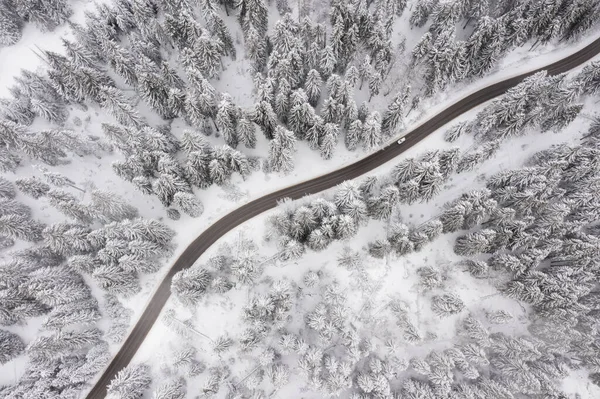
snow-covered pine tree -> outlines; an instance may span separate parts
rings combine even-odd
[[[459,297],[454,294],[450,293],[450,294],[437,295],[432,298],[432,302],[431,306],[433,311],[440,317],[447,317],[459,313],[463,310],[465,306],[463,302]]]
[[[187,387],[186,380],[182,377],[163,383],[154,391],[153,395],[153,399],[185,399],[187,392]]]
[[[5,46],[10,46],[18,42],[22,35],[22,26],[24,21],[17,13],[13,6],[12,2],[4,1],[0,3],[0,45]]]
[[[139,128],[145,124],[145,120],[139,114],[132,104],[128,101],[121,91],[114,87],[102,86],[99,95],[101,102],[101,106],[108,109],[108,110],[115,118],[120,123],[124,125]]]
[[[264,0],[241,0],[237,6],[239,10],[238,19],[241,25],[244,36],[248,57],[254,62],[254,70],[261,71],[266,64],[268,52],[267,48],[268,10]]]
[[[334,50],[332,46],[328,45],[322,50],[321,61],[319,67],[322,77],[329,77],[334,71],[336,67],[337,61],[335,55]]]
[[[95,212],[103,216],[111,221],[120,221],[124,219],[132,219],[137,217],[138,213],[136,208],[128,204],[121,198],[113,193],[108,192],[95,189],[91,191],[91,206]]]
[[[43,225],[40,223],[33,220],[28,217],[23,215],[11,214],[0,216],[0,234],[1,236],[13,239],[19,239],[34,242],[40,241],[42,237],[41,233],[43,229]]]
[[[468,121],[464,121],[456,124],[450,127],[444,134],[444,139],[448,142],[453,142],[457,140],[463,133],[469,133],[471,126]]]
[[[174,110],[170,108],[169,97],[169,86],[165,79],[158,73],[155,72],[137,71],[138,85],[138,91],[143,100],[147,103],[164,119],[172,119],[175,115]]]
[[[47,192],[46,195],[50,204],[66,216],[76,220],[84,224],[91,224],[94,218],[93,209],[86,205],[79,202],[75,196],[63,190],[54,189]]]
[[[239,137],[239,141],[244,144],[245,147],[252,149],[256,147],[256,139],[255,126],[251,119],[250,115],[244,112],[238,122],[237,127],[237,136]]]
[[[177,299],[186,306],[196,306],[200,300],[206,293],[210,286],[211,281],[215,278],[213,275],[203,267],[193,267],[177,273],[173,278],[171,285],[171,289]]]
[[[4,364],[10,361],[21,354],[25,349],[25,345],[23,341],[17,334],[4,330],[0,330],[0,364]]]
[[[43,324],[43,328],[54,330],[61,330],[68,326],[79,325],[89,326],[94,325],[101,316],[99,311],[98,304],[95,298],[92,298],[87,300],[82,300],[69,302],[55,306],[48,315]]]
[[[252,121],[261,127],[266,138],[270,140],[274,138],[275,129],[277,125],[276,115],[272,108],[271,104],[265,101],[261,101],[255,105],[254,109],[252,113]]]
[[[27,0],[25,1],[18,1],[15,5],[15,11],[23,20],[31,22],[35,24],[43,31],[52,31],[67,20],[72,14],[72,10],[69,4],[66,0],[51,0],[47,1],[31,0]]]
[[[1,177],[0,178],[0,198],[5,199],[12,199],[16,196],[16,192],[11,182]]]
[[[226,142],[230,147],[235,148],[237,147],[239,141],[237,129],[237,115],[238,113],[230,95],[227,93],[223,93],[222,98],[219,104],[215,120],[215,123],[219,131],[223,136]]]
[[[151,385],[151,371],[149,366],[143,363],[131,365],[119,371],[115,378],[110,383],[107,389],[108,395],[117,399],[139,399],[143,397],[144,391]]]
[[[175,193],[173,200],[173,204],[177,206],[185,213],[192,217],[199,217],[203,213],[204,209],[202,203],[193,193],[181,192],[182,191]]]
[[[323,83],[321,77],[319,73],[316,69],[312,69],[308,72],[305,84],[304,89],[308,97],[310,104],[314,107],[316,106],[321,94],[321,88]]]
[[[102,289],[114,294],[128,297],[138,293],[141,289],[138,277],[134,272],[127,272],[118,266],[113,264],[114,265],[103,265],[94,270],[92,277]]]
[[[30,342],[26,348],[26,353],[34,359],[47,360],[58,358],[62,356],[68,356],[77,351],[96,345],[100,342],[102,335],[102,331],[95,328],[78,331],[60,331],[49,336],[39,336]]]
[[[345,135],[345,140],[344,140],[346,147],[349,151],[354,151],[359,146],[362,141],[364,136],[363,129],[363,125],[360,119],[355,119],[357,120],[352,121]]]
[[[410,86],[407,86],[403,91],[397,94],[389,105],[383,117],[381,124],[381,133],[386,137],[393,135],[395,129],[403,121],[403,113],[410,96]]]
[[[281,126],[276,126],[274,139],[270,142],[269,153],[269,164],[272,171],[288,173],[294,168],[294,156],[296,139],[293,133]]]
[[[376,111],[371,112],[365,122],[362,129],[362,135],[361,140],[364,144],[365,149],[374,149],[380,144],[382,139],[381,134],[381,119],[380,114]]]
[[[324,159],[331,159],[337,145],[337,139],[339,131],[339,126],[335,123],[326,123],[323,127],[323,134],[321,140],[320,138],[319,146],[321,157]]]

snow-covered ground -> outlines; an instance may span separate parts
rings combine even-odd
[[[117,177],[110,169],[110,163],[120,158],[118,154],[105,155],[102,159],[74,158],[72,164],[54,168],[86,188],[91,185],[112,191],[134,203],[144,218],[160,218],[177,232],[176,251],[160,272],[143,278],[141,292],[128,300],[127,306],[134,311],[132,322],[136,320],[154,289],[172,262],[198,234],[221,217],[243,204],[272,191],[316,177],[356,161],[365,155],[365,151],[348,152],[340,142],[333,160],[323,161],[317,152],[311,150],[303,143],[298,143],[294,171],[288,175],[266,174],[259,170],[245,180],[235,175],[229,189],[215,186],[197,193],[204,203],[205,212],[197,220],[183,215],[177,223],[165,218],[165,209],[155,197],[142,196],[132,185]],[[423,102],[418,111],[411,114],[403,134],[466,95],[495,82],[556,61],[586,45],[597,37],[596,31],[590,33],[575,45],[571,43],[543,46],[528,52],[528,46],[510,52],[490,75],[475,82],[463,82]],[[560,135],[546,135],[543,140],[535,140],[538,136],[533,134],[504,144],[500,153],[475,173],[466,173],[453,179],[446,190],[433,203],[408,207],[399,210],[407,222],[417,224],[434,216],[444,201],[457,195],[467,187],[475,188],[482,183],[476,175],[520,165],[525,157],[536,150],[565,140],[565,133],[579,131],[587,122],[581,117]],[[445,236],[420,252],[400,260],[375,261],[370,264],[372,274],[386,282],[377,293],[377,301],[383,301],[390,295],[406,290],[405,298],[416,314],[423,314],[423,329],[439,328],[429,325],[428,304],[418,303],[415,288],[415,267],[447,265],[454,260],[451,249],[454,236]],[[41,33],[31,25],[26,25],[20,42],[14,46],[0,48],[0,97],[6,96],[14,78],[22,68],[31,69],[44,66],[37,47],[62,53],[60,38],[69,32],[65,25],[50,33]],[[372,223],[349,243],[336,243],[324,253],[313,253],[290,265],[277,264],[268,268],[264,274],[299,281],[307,269],[320,269],[350,284],[348,273],[336,266],[335,258],[344,244],[358,249],[383,232],[380,225]],[[231,93],[237,104],[246,107],[252,105],[252,83],[248,75],[246,61],[239,55],[237,61],[226,60],[226,69],[215,85],[218,91]],[[216,337],[220,331],[236,331],[240,313],[240,300],[249,293],[234,293],[226,300],[232,311],[213,303],[210,314],[200,308],[196,310],[198,320],[212,320],[197,327],[211,337]],[[86,134],[102,136],[100,123],[110,120],[101,110],[93,109],[89,112],[72,110],[67,127]],[[468,303],[479,304],[482,298],[494,292],[493,287],[478,283],[476,291],[466,289],[469,282],[467,274],[451,270],[448,281]],[[168,348],[167,342],[177,345],[177,338],[161,325],[154,327],[135,360],[156,359],[156,347]],[[397,161],[430,149],[444,148],[451,145],[443,142],[441,131],[434,134],[401,157],[375,170],[374,174],[386,173]],[[34,218],[47,223],[60,221],[64,218],[42,200],[35,200],[21,195],[17,198],[32,207]],[[253,237],[263,237],[266,213],[228,234],[219,241],[229,241],[242,231]],[[0,383],[16,381],[26,362],[22,357],[0,368]],[[11,327],[27,341],[37,334],[41,318],[31,320],[26,326]],[[407,50],[411,49],[424,30],[404,28],[397,33],[407,38]],[[72,21],[82,22],[85,10],[93,9],[93,3],[75,2]],[[265,155],[268,150],[268,141],[259,135],[257,149],[244,151],[248,155]],[[383,110],[392,96],[378,96],[373,99],[371,108]],[[175,135],[180,137],[185,127],[181,120],[176,120],[171,127]],[[39,173],[28,166],[19,169],[13,178]],[[276,251],[273,244],[261,242],[261,250],[267,257]],[[197,262],[203,263],[218,247],[218,243]],[[368,97],[365,89],[357,95],[357,104]],[[467,138],[457,143],[462,149],[471,146]],[[407,12],[398,22],[399,26],[407,26]],[[143,114],[153,123],[160,122],[149,112]],[[353,308],[360,309],[363,298],[357,297]],[[239,27],[232,25],[235,39],[240,37]],[[213,136],[209,139],[215,144],[222,144],[222,139]],[[240,361],[236,366],[242,376],[245,365]],[[475,110],[462,116],[458,120],[472,118]],[[515,315],[521,310],[516,304],[501,304],[514,307]],[[45,127],[37,120],[32,129]],[[482,302],[486,307],[493,297]],[[451,331],[449,320],[445,330]]]

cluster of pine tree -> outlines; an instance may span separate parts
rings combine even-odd
[[[553,40],[572,40],[580,35],[596,23],[600,12],[599,3],[594,0],[551,0],[542,4],[536,0],[515,1],[460,0],[450,1],[428,0],[419,0],[415,6],[410,19],[411,26],[422,27],[429,22],[428,29],[412,52],[412,64],[420,68],[425,82],[425,94],[430,95],[445,88],[451,83],[465,79],[482,76],[489,72],[502,56],[515,47],[520,46],[531,40],[535,41],[532,47],[540,43],[547,43]],[[463,40],[464,34],[458,31],[464,21],[463,31],[469,24],[473,25],[472,32]]]
[[[568,360],[567,365],[596,370],[595,361],[598,355],[594,343],[597,338],[596,300],[597,258],[600,245],[597,223],[600,218],[600,205],[596,197],[600,177],[598,161],[600,121],[596,120],[580,146],[560,145],[535,154],[526,168],[501,172],[489,178],[486,189],[478,193],[479,202],[486,204],[469,226],[448,225],[448,231],[464,228],[472,228],[470,232],[457,238],[454,249],[457,254],[468,256],[487,254],[485,262],[491,276],[501,275],[508,279],[501,289],[505,295],[532,305],[530,332],[535,337],[550,344],[547,351]],[[447,210],[445,214],[462,205],[475,205],[468,201],[461,201]]]
[[[176,274],[172,279],[171,290],[174,295],[183,305],[192,307],[196,306],[203,297],[209,293],[223,294],[235,286],[254,285],[261,276],[264,264],[270,260],[265,260],[260,257],[257,244],[252,240],[241,235],[235,242],[225,244],[218,249],[219,254],[210,258],[206,265],[195,265]]]
[[[397,205],[418,202],[428,202],[440,191],[443,185],[456,168],[459,160],[459,150],[456,148],[444,151],[431,151],[418,158],[409,158],[399,163],[388,176],[382,178],[368,177],[359,184],[352,181],[344,182],[335,189],[332,200],[318,198],[296,207],[284,207],[279,213],[270,218],[270,223],[277,233],[282,250],[282,258],[293,258],[301,256],[306,247],[316,251],[324,250],[333,240],[348,239],[355,235],[359,227],[367,222],[369,218],[380,220],[387,220],[392,216]],[[436,238],[442,231],[442,225],[439,221],[433,220],[415,228],[411,228],[401,223],[395,223],[388,233],[388,237],[370,244],[370,251],[373,256],[382,257],[393,250],[400,255],[419,250],[428,242]]]
[[[445,139],[450,142],[454,142],[463,134],[473,134],[476,141],[475,145],[461,155],[457,172],[473,170],[481,163],[492,157],[498,149],[501,142],[509,138],[523,135],[534,129],[538,129],[542,132],[552,131],[557,132],[563,129],[577,117],[583,108],[583,104],[576,101],[583,101],[586,96],[596,93],[600,85],[597,79],[600,69],[598,63],[591,63],[572,79],[568,79],[565,74],[549,77],[544,70],[526,78],[523,82],[511,89],[500,99],[495,100],[478,113],[476,120],[458,123],[446,131]]]
[[[24,23],[29,22],[35,24],[37,28],[43,31],[51,31],[69,19],[72,13],[72,9],[67,0],[2,0],[0,3],[0,46],[9,46],[18,42],[22,35],[22,30]]]
[[[21,202],[13,183],[0,177],[0,242],[4,251],[19,241],[29,241],[32,246],[10,252],[0,266],[0,326],[10,326],[27,323],[32,318],[43,317],[40,334],[26,345],[17,334],[1,329],[0,362],[5,363],[24,353],[29,358],[28,366],[16,385],[1,388],[2,398],[45,398],[48,392],[57,392],[64,396],[74,395],[92,381],[95,374],[104,367],[109,358],[108,348],[103,338],[119,343],[129,327],[129,314],[114,295],[125,296],[134,294],[140,290],[138,274],[157,272],[162,258],[170,253],[174,232],[158,221],[136,218],[138,210],[113,194],[99,190],[92,190],[90,203],[83,203],[62,187],[78,188],[73,181],[61,174],[40,167],[44,177],[55,189],[40,179],[34,177],[17,179],[16,184],[20,191],[34,198],[47,198],[49,203],[74,222],[62,222],[46,225],[33,219],[31,209]],[[100,304],[84,278],[85,274],[91,275],[93,282],[109,293]],[[106,333],[94,327],[103,314],[109,316],[113,324]]]
[[[394,299],[367,318],[350,307],[347,290],[325,271],[308,271],[300,287],[285,281],[270,282],[266,291],[251,298],[244,308],[242,317],[247,328],[235,342],[228,341],[243,356],[250,355],[254,361],[245,375],[230,374],[228,366],[209,368],[203,389],[205,393],[234,396],[271,396],[290,383],[290,369],[299,370],[295,383],[305,384],[304,389],[326,396],[345,395],[352,398],[376,398],[401,396],[425,398],[455,398],[541,396],[551,398],[565,397],[558,382],[569,374],[569,368],[576,368],[580,364],[579,353],[575,358],[559,349],[563,341],[555,343],[547,337],[507,334],[499,325],[510,319],[511,315],[503,311],[490,312],[482,320],[471,314],[459,318],[456,340],[442,349],[420,349],[436,338],[434,333],[422,334],[411,320],[412,317],[402,303]],[[174,367],[192,378],[206,370],[204,365],[198,362],[195,349],[187,347],[176,353]],[[340,267],[357,270],[361,266],[362,258],[359,252],[346,249],[339,258]],[[410,346],[427,355],[408,357],[403,347]],[[389,318],[389,324],[382,324],[380,318]],[[374,318],[378,313],[377,325]]]
[[[148,0],[121,0],[97,6],[95,11],[87,13],[84,25],[72,24],[75,41],[63,40],[66,55],[45,51],[40,56],[49,64],[45,74],[25,72],[11,92],[12,98],[2,100],[2,141],[14,150],[0,156],[3,170],[13,170],[19,162],[18,152],[54,165],[67,148],[75,152],[91,151],[101,143],[90,143],[65,130],[24,134],[36,115],[62,126],[68,115],[67,104],[96,105],[110,113],[120,125],[106,125],[104,132],[127,159],[116,164],[115,171],[145,193],[157,195],[165,206],[175,205],[194,217],[202,212],[202,204],[193,197],[192,187],[223,183],[232,172],[247,173],[237,164],[245,162],[244,154],[226,149],[215,163],[209,155],[193,161],[190,169],[178,164],[179,142],[165,129],[155,129],[138,113],[134,101],[121,86],[128,86],[162,118],[169,120],[180,116],[188,125],[209,136],[215,129],[233,150],[242,142],[248,149],[256,146],[255,126],[259,126],[270,143],[267,167],[274,172],[292,171],[296,139],[304,139],[327,160],[332,157],[341,133],[348,149],[376,147],[401,125],[411,95],[409,86],[399,90],[385,111],[369,111],[366,102],[359,107],[354,100],[354,88],[366,82],[371,96],[377,95],[401,51],[393,46],[394,23],[406,6],[404,1],[380,0],[373,3],[361,0],[332,2],[329,11],[331,36],[325,24],[313,22],[305,9],[298,21],[292,18],[286,1],[277,1],[277,8],[283,15],[268,35],[269,12],[265,0],[245,0],[238,3],[204,0],[196,4],[170,0],[161,4]],[[409,20],[415,26],[424,26],[431,15],[430,29],[413,51],[414,61],[428,60],[429,93],[461,77],[486,73],[501,54],[533,37],[545,41],[558,37],[569,38],[587,29],[595,19],[597,4],[592,1],[571,1],[544,11],[530,2],[498,4],[491,10],[487,2],[440,2],[427,0],[417,3]],[[244,38],[245,56],[252,60],[257,92],[254,107],[241,110],[227,93],[218,93],[212,84],[224,68],[223,57],[237,57],[232,35],[222,15],[235,9]],[[34,15],[46,6],[63,15],[58,4],[4,0],[2,9],[26,9],[25,15]],[[463,19],[477,23],[467,41],[454,41],[457,26]],[[411,109],[420,102],[418,96],[413,98]],[[172,208],[170,215],[176,219],[178,211]],[[160,166],[170,165],[168,173]]]

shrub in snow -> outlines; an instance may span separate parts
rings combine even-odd
[[[168,210],[167,208],[167,217],[172,220],[176,221],[180,219],[181,217],[181,215],[179,211],[173,208],[169,208]]]

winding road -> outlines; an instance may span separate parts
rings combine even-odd
[[[563,59],[541,68],[495,83],[469,95],[443,110],[405,135],[405,140],[401,145],[395,141],[382,149],[352,164],[322,176],[280,190],[254,200],[227,214],[204,231],[188,246],[172,266],[158,287],[143,313],[116,355],[87,395],[88,399],[105,399],[107,386],[119,370],[127,366],[143,342],[170,296],[170,288],[172,277],[178,272],[193,265],[196,260],[214,243],[227,232],[248,220],[276,206],[278,201],[286,197],[296,199],[328,189],[345,181],[356,178],[380,166],[406,151],[435,131],[460,115],[483,103],[500,95],[534,73],[545,70],[551,75],[559,74],[570,70],[591,59],[600,52],[600,37],[587,46]]]

